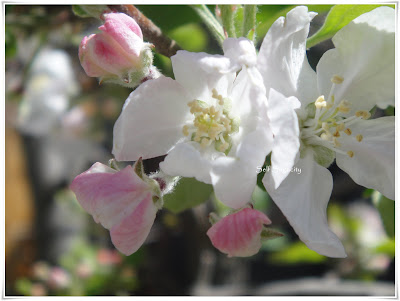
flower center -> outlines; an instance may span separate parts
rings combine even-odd
[[[336,85],[340,85],[344,80],[341,76],[336,75],[331,78],[332,85],[330,93],[327,99],[323,96],[318,97],[314,104],[310,104],[310,108],[312,112],[303,123],[303,127],[301,130],[301,137],[302,141],[305,145],[318,146],[315,150],[322,150],[320,156],[324,151],[327,155],[327,150],[345,154],[352,158],[355,153],[351,150],[338,149],[341,145],[338,139],[341,135],[353,136],[359,142],[363,141],[363,136],[360,134],[354,135],[349,127],[353,123],[361,119],[367,119],[372,115],[367,111],[358,111],[352,116],[348,117],[344,117],[343,114],[349,113],[351,109],[351,103],[346,100],[335,101],[334,90]]]
[[[212,97],[215,101],[213,105],[210,105],[200,100],[194,100],[188,103],[191,112],[194,116],[193,123],[184,126],[182,131],[185,136],[190,136],[192,141],[198,142],[203,149],[213,144],[217,151],[228,153],[232,145],[231,135],[239,131],[239,119],[232,116],[230,108],[232,102],[227,98],[223,98],[214,88],[212,91]]]

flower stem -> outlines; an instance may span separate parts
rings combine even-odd
[[[249,39],[254,41],[255,37],[256,17],[257,5],[244,5],[244,9],[243,28],[243,36],[248,38]]]
[[[231,37],[236,38],[236,34],[234,22],[234,19],[235,5],[220,5],[221,11],[221,17],[223,25],[223,27],[229,37]]]
[[[211,32],[219,44],[222,46],[225,36],[223,28],[221,25],[207,7],[207,6],[203,4],[201,5],[191,5],[191,6],[200,17]]]
[[[108,7],[115,11],[121,12],[126,14],[133,18],[138,24],[141,27],[144,38],[146,40],[154,45],[157,52],[165,56],[170,57],[176,54],[177,51],[181,49],[174,40],[169,39],[168,37],[163,34],[160,28],[156,26],[153,22],[144,15],[133,5],[108,5]]]

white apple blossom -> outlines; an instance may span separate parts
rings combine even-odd
[[[355,19],[337,33],[332,39],[335,47],[324,54],[318,63],[317,72],[313,71],[306,58],[306,40],[309,29],[309,25],[315,14],[307,11],[307,7],[297,7],[288,13],[286,18],[279,18],[272,26],[264,39],[258,56],[257,67],[262,74],[268,97],[269,107],[268,113],[274,138],[271,161],[272,167],[278,172],[265,174],[263,182],[268,192],[284,214],[296,232],[309,248],[329,257],[345,257],[346,253],[340,241],[327,224],[326,211],[333,185],[332,175],[327,168],[335,159],[338,166],[350,175],[355,182],[366,187],[376,189],[390,199],[394,199],[394,117],[384,117],[368,120],[371,115],[369,111],[376,105],[383,108],[394,104],[394,58],[394,31],[395,17],[393,8],[380,7]],[[280,170],[289,170],[294,166],[300,168],[303,173],[279,173]]]
[[[247,53],[247,48],[234,49],[227,41],[224,48],[226,56],[180,51],[171,58],[175,79],[163,77],[145,82],[130,94],[114,127],[114,140],[113,153],[116,159],[122,161],[134,161],[140,158],[146,159],[168,154],[160,166],[161,170],[170,176],[194,177],[198,180],[213,185],[216,196],[227,205],[235,209],[242,207],[249,202],[257,180],[257,167],[263,165],[266,155],[271,151],[272,134],[266,119],[266,94],[261,75],[255,67],[256,52]],[[243,61],[239,64],[230,59],[230,54],[239,55],[243,54]],[[236,74],[243,64],[242,70]]]

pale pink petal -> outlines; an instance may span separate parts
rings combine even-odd
[[[148,235],[156,217],[157,209],[153,202],[152,197],[148,195],[134,210],[130,215],[125,218],[122,222],[112,227],[110,231],[111,238],[114,245],[120,252],[126,255],[130,255],[138,250],[144,242]]]
[[[213,245],[222,252],[228,254],[228,257],[244,257],[251,256],[257,253],[261,247],[261,232],[264,224],[270,224],[271,222],[267,216],[261,212],[250,208],[246,208],[223,218],[212,226],[207,233]]]
[[[79,58],[82,66],[88,76],[95,77],[100,77],[108,74],[108,72],[97,65],[92,59],[90,55],[87,55],[88,51],[88,47],[87,46],[88,40],[94,36],[94,34],[93,34],[88,37],[86,35],[82,40],[79,49]]]
[[[122,13],[113,13],[105,15],[105,24],[98,28],[114,39],[127,53],[136,57],[140,55],[141,50],[143,46],[143,41],[141,29],[134,19]]]
[[[137,175],[133,170],[132,166],[128,166],[121,171],[117,172],[105,165],[100,163],[95,163],[89,170],[77,176],[73,181],[70,187],[75,194],[78,201],[87,212],[92,215],[95,221],[102,224],[105,228],[109,229],[113,226],[119,224],[126,217],[131,214],[140,203],[144,200],[151,198],[152,194],[148,185],[141,179]]]

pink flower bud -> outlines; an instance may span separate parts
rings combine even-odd
[[[115,247],[125,255],[129,255],[137,251],[144,242],[147,237],[154,222],[158,208],[156,203],[159,197],[154,191],[156,185],[158,188],[158,184],[153,180],[139,177],[131,166],[127,166],[122,171],[117,171],[101,163],[95,163],[89,170],[77,176],[71,184],[70,188],[75,194],[78,201],[85,210],[94,217],[95,222],[101,223],[103,227],[110,230],[111,239]]]
[[[246,208],[224,217],[212,226],[207,233],[213,245],[222,252],[228,254],[228,257],[244,257],[251,256],[257,253],[261,247],[261,233],[263,229],[263,224],[270,224],[271,222],[269,218],[262,212],[250,208]]]
[[[99,27],[100,33],[91,35],[82,39],[79,49],[79,57],[81,64],[88,76],[95,77],[99,77],[101,81],[106,81],[118,83],[129,86],[135,86],[147,75],[152,64],[152,54],[148,44],[143,42],[143,38],[141,29],[134,19],[122,13],[110,13],[104,15],[105,23]]]

